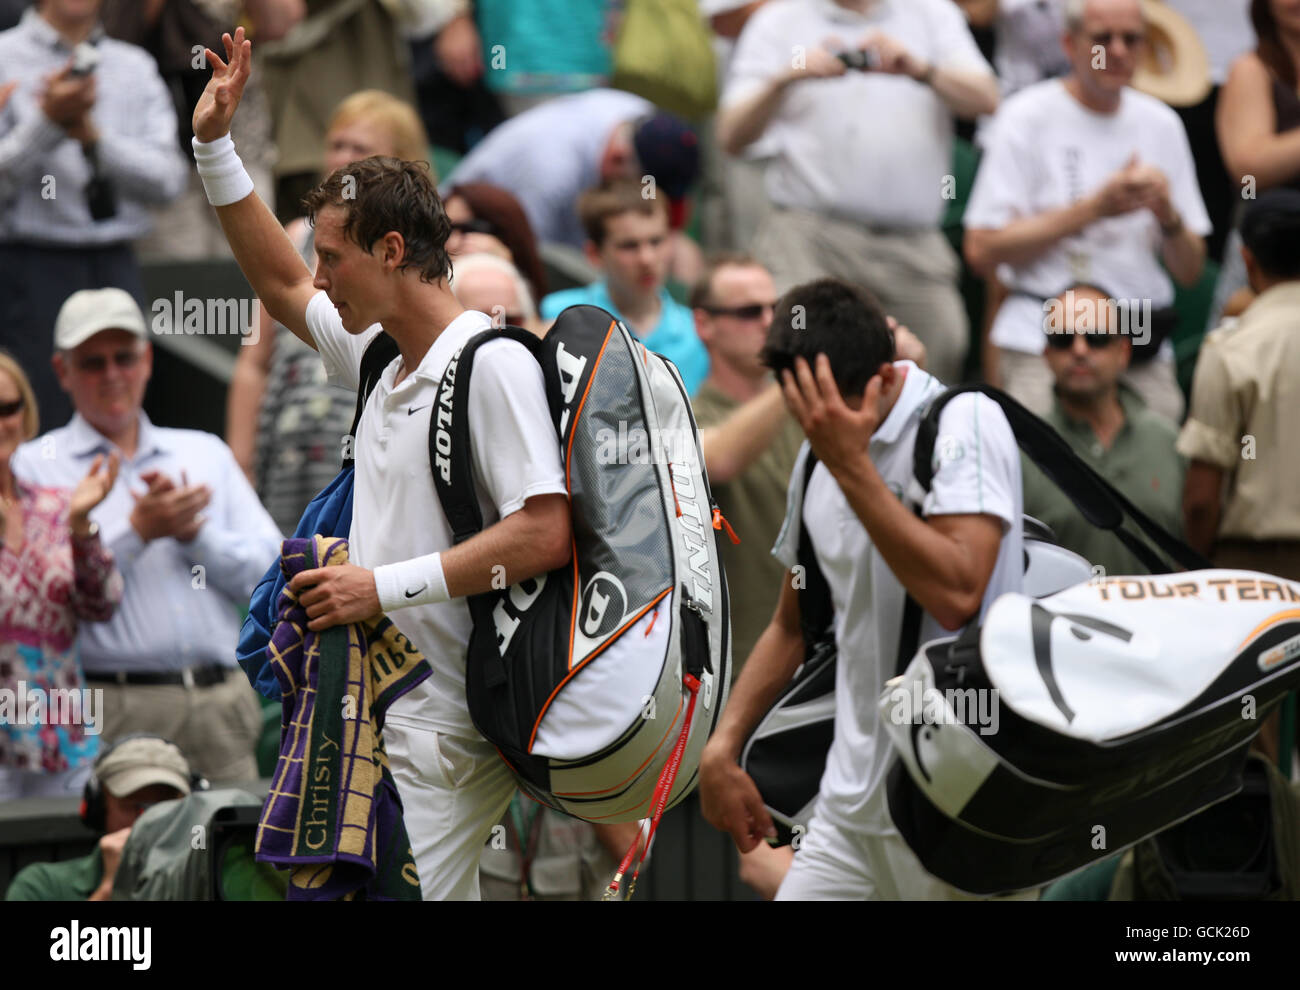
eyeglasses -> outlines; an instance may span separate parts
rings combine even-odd
[[[472,220],[450,224],[452,231],[463,234],[470,233],[477,233],[498,236],[498,229],[488,221],[480,219],[470,219]]]
[[[1091,332],[1050,332],[1046,334],[1047,347],[1054,350],[1063,351],[1071,349],[1075,337],[1083,338],[1089,350],[1096,350],[1108,348],[1118,339],[1117,335],[1099,331]]]
[[[706,306],[701,308],[713,316],[725,315],[744,320],[755,320],[761,318],[766,310],[775,310],[775,303],[760,303],[736,307],[714,307]]]
[[[74,360],[73,364],[78,371],[84,374],[98,374],[104,372],[107,368],[109,359],[102,355],[93,355]],[[140,351],[135,350],[119,351],[112,355],[111,360],[118,368],[124,370],[129,369],[137,365],[141,357]]]
[[[5,418],[14,415],[23,409],[25,404],[24,399],[20,396],[19,398],[10,402],[0,403],[0,418]]]
[[[1143,33],[1133,32],[1102,31],[1090,34],[1090,38],[1094,45],[1108,47],[1114,44],[1116,39],[1122,39],[1128,48],[1133,48],[1144,42],[1146,37]]]

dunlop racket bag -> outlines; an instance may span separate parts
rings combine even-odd
[[[1239,791],[1249,744],[1266,716],[1300,680],[1300,585],[1261,573],[1219,569],[1149,577],[1117,577],[1083,583],[1041,600],[1011,593],[996,600],[979,628],[923,646],[901,677],[890,681],[879,702],[880,717],[899,756],[888,776],[888,804],[895,825],[929,872],[970,894],[991,894],[1039,886],[1140,841]],[[978,692],[992,698],[997,714],[994,731],[983,731],[968,718]]]
[[[695,785],[700,753],[725,704],[729,680],[730,640],[727,588],[714,531],[725,524],[712,500],[688,396],[675,366],[636,341],[622,324],[600,308],[575,305],[562,313],[543,340],[514,327],[485,331],[464,344],[444,372],[429,436],[435,487],[458,544],[480,531],[483,524],[472,484],[466,410],[479,346],[504,334],[530,348],[542,367],[572,511],[573,555],[570,564],[540,577],[469,598],[474,627],[468,648],[466,698],[475,725],[509,765],[523,790],[542,803],[591,822],[608,823],[653,819],[682,799]]]

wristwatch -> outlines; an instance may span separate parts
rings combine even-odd
[[[1184,220],[1181,213],[1176,213],[1174,222],[1168,225],[1161,224],[1161,232],[1164,237],[1170,237],[1175,236],[1183,230],[1184,226]]]
[[[84,536],[80,536],[73,532],[73,537],[78,540],[87,541],[96,539],[99,535],[99,526],[95,521],[90,521],[89,530]]]

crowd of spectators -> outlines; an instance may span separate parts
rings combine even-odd
[[[253,40],[257,65],[233,136],[257,188],[310,268],[317,265],[312,226],[302,219],[301,197],[334,169],[376,154],[429,163],[451,220],[452,289],[463,305],[541,334],[568,305],[601,305],[677,366],[693,399],[715,496],[743,541],[726,549],[738,670],[768,621],[782,565],[769,555],[785,510],[786,486],[802,437],[760,355],[779,295],[828,274],[868,290],[891,316],[898,352],[949,384],[985,379],[1047,419],[1077,452],[1152,517],[1224,566],[1248,567],[1300,581],[1300,506],[1289,424],[1300,397],[1300,9],[1288,0],[699,0],[716,53],[720,99],[714,116],[689,122],[634,93],[613,89],[621,3],[557,0],[4,0],[0,16],[0,690],[26,685],[104,690],[103,734],[0,727],[0,799],[79,790],[99,747],[126,733],[153,732],[177,744],[194,770],[216,783],[253,780],[262,714],[233,656],[242,606],[310,499],[336,475],[356,396],[328,382],[318,355],[263,313],[254,344],[240,348],[229,386],[225,438],[151,422],[143,404],[153,365],[142,264],[229,259],[229,249],[192,166],[190,117],[210,71],[197,52],[241,22]],[[1201,39],[1209,73],[1176,107],[1140,89],[1152,69],[1150,7],[1177,10]],[[1024,508],[1107,574],[1141,569],[1127,550],[1082,522],[1051,484],[1025,465]],[[548,820],[536,827],[586,865],[603,860],[605,836],[570,837]],[[525,801],[507,815],[513,854],[526,847],[539,809]],[[505,854],[484,869],[504,882],[514,868]],[[973,181],[957,176],[962,155],[979,160]],[[1172,72],[1196,58],[1176,47]],[[553,292],[555,266],[573,277]]]

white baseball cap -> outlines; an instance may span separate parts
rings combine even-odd
[[[71,350],[103,330],[118,329],[128,331],[145,340],[148,336],[143,313],[131,295],[119,287],[76,291],[64,302],[56,318],[54,343],[57,350]]]
[[[93,770],[103,788],[116,797],[122,798],[142,788],[159,784],[173,787],[185,796],[191,792],[190,779],[191,768],[179,749],[173,744],[154,737],[129,738],[104,753]]]

